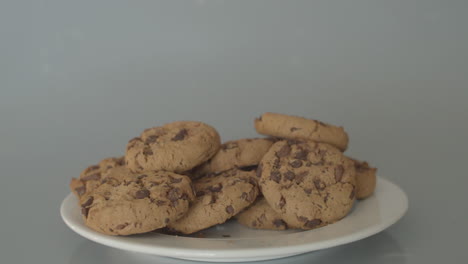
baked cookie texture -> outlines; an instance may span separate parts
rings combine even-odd
[[[78,178],[72,178],[69,186],[71,190],[78,198],[84,195],[85,193],[93,190],[99,186],[104,174],[109,170],[116,167],[121,167],[125,165],[124,157],[120,157],[116,158],[112,156],[111,158],[107,158],[99,162],[99,164],[90,166],[83,171]]]
[[[367,198],[372,195],[375,190],[376,186],[377,177],[376,176],[377,169],[370,166],[367,162],[354,159],[351,159],[354,163],[356,171],[356,198],[361,200]]]
[[[185,234],[189,234],[223,223],[247,207],[254,202],[258,194],[258,188],[255,179],[255,171],[244,171],[233,169],[214,175],[206,176],[194,182],[194,186],[196,194],[196,198],[188,212],[178,221],[169,223],[168,228],[173,232]]]
[[[142,174],[136,174],[123,167],[109,169],[101,185],[82,196],[80,200],[81,210],[85,224],[94,230],[109,235],[128,235],[148,232],[163,227],[180,218],[188,211],[190,203],[195,197],[189,177],[169,172],[146,172]]]
[[[351,209],[355,200],[356,184],[354,163],[342,154],[340,150],[328,144],[305,141],[288,140],[275,143],[263,158],[258,168],[257,173],[261,190],[267,202],[274,210],[280,214],[289,227],[293,228],[312,229],[332,223],[344,217]]]
[[[127,167],[134,172],[140,172],[150,170],[161,170],[179,173],[187,171],[208,160],[220,149],[220,138],[218,132],[212,127],[204,123],[191,121],[180,121],[167,124],[160,127],[155,127],[144,130],[141,135],[129,141],[127,148],[125,157]]]
[[[265,199],[262,197],[258,198],[256,202],[245,210],[240,213],[235,217],[239,223],[243,225],[248,227],[257,229],[278,230],[283,230],[287,229],[287,225],[280,215],[274,210],[270,206]]]
[[[193,173],[194,177],[198,178],[207,174],[223,172],[224,171],[235,168],[248,169],[250,167],[258,165],[264,155],[275,141],[275,139],[269,138],[250,138],[248,139],[242,139],[226,142],[222,144],[219,151],[209,160],[196,168]]]
[[[254,125],[257,132],[261,134],[288,139],[310,140],[317,142],[326,143],[334,146],[342,151],[346,150],[348,145],[349,139],[347,134],[342,127],[335,126],[318,121],[301,117],[274,113],[265,113],[259,118],[255,119]]]

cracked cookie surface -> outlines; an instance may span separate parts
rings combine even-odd
[[[335,126],[318,121],[319,120],[307,119],[302,117],[273,113],[264,113],[261,117],[256,119],[254,123],[256,129],[258,133],[275,137],[291,139],[313,140],[311,141],[326,143],[334,146],[343,151],[347,149],[349,139],[347,134],[342,127]]]
[[[124,157],[120,157],[116,158],[112,157],[111,158],[107,158],[101,161],[99,164],[93,165],[83,170],[78,179],[73,177],[69,185],[71,190],[78,198],[82,196],[87,192],[89,192],[93,190],[99,186],[104,174],[109,170],[116,167],[120,167],[125,166]]]
[[[127,145],[126,156],[127,167],[134,172],[140,172],[150,170],[161,170],[181,173],[189,170],[211,158],[219,149],[220,145],[220,138],[218,132],[212,127],[204,123],[191,121],[180,121],[167,124],[160,127],[149,128],[142,132],[141,136],[130,140]]]
[[[191,182],[188,177],[169,172],[145,172],[141,174],[136,174],[123,167],[118,167],[108,171],[100,186],[82,196],[80,202],[83,218],[86,225],[96,231],[110,235],[129,235],[147,232],[164,227],[168,224],[182,217],[189,210],[189,204],[195,197]]]
[[[208,174],[213,173],[217,173],[234,168],[244,168],[258,165],[264,155],[275,141],[273,138],[252,138],[250,139],[242,139],[226,142],[221,145],[220,149],[212,158],[195,169],[194,173],[196,178]]]
[[[275,143],[263,158],[257,170],[260,188],[269,205],[280,214],[290,228],[312,229],[332,223],[344,217],[351,209],[355,199],[355,187],[356,183],[354,163],[333,146],[321,143],[288,140]]]
[[[287,229],[287,225],[280,215],[274,210],[270,206],[262,196],[261,198],[257,199],[255,203],[240,213],[235,217],[239,223],[245,226],[252,228],[258,229],[279,230],[283,230]]]
[[[256,184],[254,171],[244,171],[233,169],[216,175],[206,176],[193,182],[196,194],[196,198],[186,215],[177,221],[169,224],[168,228],[172,231],[184,234],[189,234],[223,223],[247,207],[254,202],[258,194],[258,189]]]

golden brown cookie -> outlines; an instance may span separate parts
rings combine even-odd
[[[251,139],[243,139],[225,142],[220,149],[212,158],[195,169],[194,174],[197,178],[204,175],[212,173],[217,173],[234,168],[247,168],[258,165],[263,156],[268,150],[274,142],[276,140],[269,138],[253,138]]]
[[[245,210],[240,213],[235,217],[239,223],[245,226],[252,228],[258,229],[279,230],[283,230],[287,229],[287,225],[282,218],[280,214],[273,210],[263,197],[261,197],[253,204]]]
[[[87,226],[100,233],[111,235],[128,235],[148,232],[160,228],[182,217],[188,210],[190,201],[194,200],[194,194],[189,177],[169,172],[146,172],[142,174],[134,174],[124,167],[109,170],[101,185],[81,197],[80,201],[84,221]]]
[[[110,169],[116,167],[120,167],[125,165],[124,157],[116,158],[112,157],[102,160],[98,165],[93,165],[87,168],[80,174],[79,178],[72,178],[69,186],[72,192],[79,198],[84,194],[94,189],[100,185],[100,182],[104,174]]]
[[[333,146],[327,144],[308,141],[279,141],[272,146],[260,163],[257,174],[262,193],[270,206],[282,216],[283,220],[291,227],[299,227],[303,229],[311,229],[332,223],[344,217],[351,209],[355,199],[355,187],[356,183],[354,163]]]
[[[366,198],[372,195],[376,187],[376,182],[377,180],[376,175],[377,169],[369,166],[368,162],[352,159],[355,165],[356,173],[356,198],[361,200]]]
[[[178,172],[184,172],[193,168],[209,159],[219,150],[220,144],[220,137],[216,130],[212,127],[206,124],[200,122],[186,121],[180,121],[167,124],[163,126],[150,128],[142,132],[141,136],[130,140],[128,144],[125,158],[129,169],[135,172],[140,172],[148,170],[160,170]]]
[[[255,179],[255,172],[252,171],[248,172],[234,169],[215,175],[207,176],[197,180],[194,183],[196,194],[196,199],[185,216],[177,221],[169,224],[168,228],[172,231],[184,234],[190,234],[210,227],[219,224],[223,223],[247,207],[254,202],[258,194],[258,190]]]
[[[255,127],[258,133],[275,137],[290,139],[295,139],[310,140],[330,144],[343,151],[347,150],[348,140],[348,136],[342,127],[333,126],[319,121],[300,117],[274,113],[266,113],[255,120]]]

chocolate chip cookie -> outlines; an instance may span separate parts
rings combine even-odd
[[[297,141],[289,140],[276,142],[265,155],[262,160],[257,171],[262,192],[269,205],[282,216],[283,220],[290,226],[299,227],[303,229],[311,229],[332,223],[344,217],[351,209],[355,199],[355,187],[356,183],[354,163],[333,146],[327,144],[308,141]]]
[[[212,158],[195,169],[194,173],[196,178],[208,174],[222,172],[234,168],[249,169],[250,167],[258,165],[263,156],[268,150],[274,142],[275,140],[271,138],[254,138],[250,139],[242,139],[233,141],[229,141],[222,144],[220,150]]]
[[[290,139],[298,139],[309,140],[331,144],[344,152],[347,149],[348,141],[348,136],[342,127],[333,126],[319,121],[300,117],[274,113],[266,113],[255,120],[255,127],[258,133],[275,137]]]
[[[364,199],[372,195],[376,187],[376,173],[377,169],[369,166],[368,162],[352,159],[355,165],[356,173],[356,199]]]
[[[235,217],[239,223],[248,227],[258,229],[283,230],[287,229],[287,225],[282,218],[276,211],[272,209],[265,199],[261,196],[255,203],[245,210],[240,213]]]
[[[98,165],[93,165],[87,168],[80,174],[79,178],[72,178],[69,186],[72,192],[78,197],[80,197],[87,192],[91,191],[100,185],[101,177],[110,169],[116,167],[120,167],[125,165],[124,157],[116,158],[112,157],[102,160]]]
[[[87,226],[98,232],[111,235],[129,235],[147,232],[164,227],[182,217],[188,211],[189,203],[195,198],[190,179],[185,176],[163,171],[153,172],[148,171],[143,174],[136,174],[123,167],[109,170],[101,185],[81,197],[80,202],[84,221]]]
[[[251,171],[250,172],[234,169],[215,175],[206,176],[195,181],[194,185],[196,193],[196,199],[187,213],[184,217],[173,223],[169,223],[168,228],[173,231],[184,234],[190,234],[208,228],[217,224],[223,223],[254,202],[258,194],[258,190],[255,179],[255,172]]]
[[[140,172],[148,170],[160,170],[176,172],[183,172],[189,170],[211,158],[219,149],[220,145],[220,138],[218,132],[212,127],[206,124],[200,122],[186,121],[180,121],[167,124],[163,126],[150,128],[142,132],[141,136],[130,140],[127,146],[126,155],[127,168],[135,172]]]

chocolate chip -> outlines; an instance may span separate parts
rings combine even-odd
[[[282,209],[286,203],[285,199],[282,195],[279,202],[279,204],[278,204],[280,209]]]
[[[242,192],[241,196],[240,197],[241,199],[246,200],[247,200],[248,194],[246,192]]]
[[[182,180],[182,178],[175,178],[171,176],[169,176],[171,184],[172,183],[180,183]]]
[[[307,160],[307,157],[309,153],[307,150],[303,149],[300,150],[294,154],[294,158],[297,159],[303,160]]]
[[[188,134],[188,133],[187,129],[182,129],[170,140],[175,141],[179,141],[184,139]]]
[[[290,128],[290,132],[293,132],[297,130],[300,130],[302,128],[292,127]]]
[[[125,227],[129,225],[128,223],[123,223],[125,224],[121,224],[117,225],[115,229],[117,230],[121,230],[125,228]]]
[[[233,214],[234,212],[234,208],[230,205],[226,207],[226,212],[230,214]]]
[[[274,221],[273,219],[273,223],[276,227],[280,228],[278,227],[286,226],[286,223],[281,219],[275,219]]]
[[[82,181],[96,180],[100,180],[101,176],[101,174],[100,173],[97,173],[81,178]]]
[[[272,171],[270,175],[270,179],[276,182],[277,183],[279,183],[281,180],[281,173],[278,171]]]
[[[253,202],[255,199],[257,195],[257,193],[255,189],[251,189],[253,190],[250,190],[248,196],[246,200],[249,202]]]
[[[303,171],[303,172],[296,174],[295,180],[297,184],[298,182],[298,184],[302,182],[303,182],[304,178],[308,175],[308,171]]]
[[[157,206],[161,206],[167,204],[167,202],[162,200],[157,200],[156,203]]]
[[[201,190],[199,191],[197,191],[196,194],[197,197],[205,195],[205,192]]]
[[[302,161],[300,160],[294,160],[293,162],[289,163],[290,166],[294,168],[298,168],[302,166]]]
[[[286,179],[291,181],[294,180],[295,176],[296,176],[295,173],[294,173],[290,171],[286,171],[288,172],[284,173],[284,176]]]
[[[89,197],[87,201],[81,205],[82,209],[81,207],[81,212],[86,218],[88,215],[88,213],[90,209],[89,207],[93,202],[94,198],[92,197],[93,196]]]
[[[257,226],[257,221],[255,220],[252,221],[252,226],[255,227]]]
[[[212,192],[217,192],[221,191],[223,187],[221,183],[216,184],[218,185],[209,186],[208,189],[209,190]]]
[[[78,195],[79,196],[83,195],[86,191],[86,186],[82,185],[84,186],[82,186],[75,188],[75,191]]]
[[[93,202],[94,198],[93,196],[90,196],[86,202],[81,205],[82,207],[86,207],[90,206]]]
[[[281,168],[280,160],[279,159],[275,159],[273,163],[272,169],[276,169],[277,170]]]
[[[259,178],[261,177],[263,166],[262,162],[260,165],[259,163],[259,165],[256,172],[256,176]]]
[[[305,188],[304,191],[306,194],[311,194],[312,193],[312,189],[308,188]]]
[[[211,198],[209,205],[210,204],[214,204],[217,200],[217,196],[216,195],[212,193],[210,198]]]
[[[308,220],[309,219],[303,216],[299,216],[299,217],[296,218],[301,222],[307,222]]]
[[[325,189],[325,185],[322,181],[318,179],[314,179],[314,186],[317,187],[315,188],[319,190],[323,190]]]
[[[146,144],[148,144],[156,142],[158,138],[158,136],[154,135],[152,135],[148,137],[147,138],[145,141]]]
[[[138,178],[136,179],[140,180],[148,176],[145,174],[143,174],[136,177]]]
[[[142,199],[148,197],[149,197],[150,193],[148,190],[144,189],[140,190],[138,190],[135,194],[135,198],[138,199]]]
[[[321,224],[323,222],[319,219],[312,219],[314,220],[307,221],[305,224],[306,227],[309,228],[313,228]]]
[[[143,154],[143,155],[148,156],[148,155],[152,155],[154,154],[150,147],[146,147],[145,149],[144,147]]]
[[[276,156],[280,158],[285,157],[289,155],[291,151],[291,147],[287,144],[285,144],[276,154]]]
[[[344,167],[341,165],[340,165],[336,167],[335,170],[334,175],[335,173],[335,180],[336,182],[340,182],[342,178],[344,171]]]
[[[176,202],[180,197],[180,189],[178,188],[174,188],[172,189],[168,192],[167,197],[171,202]]]

